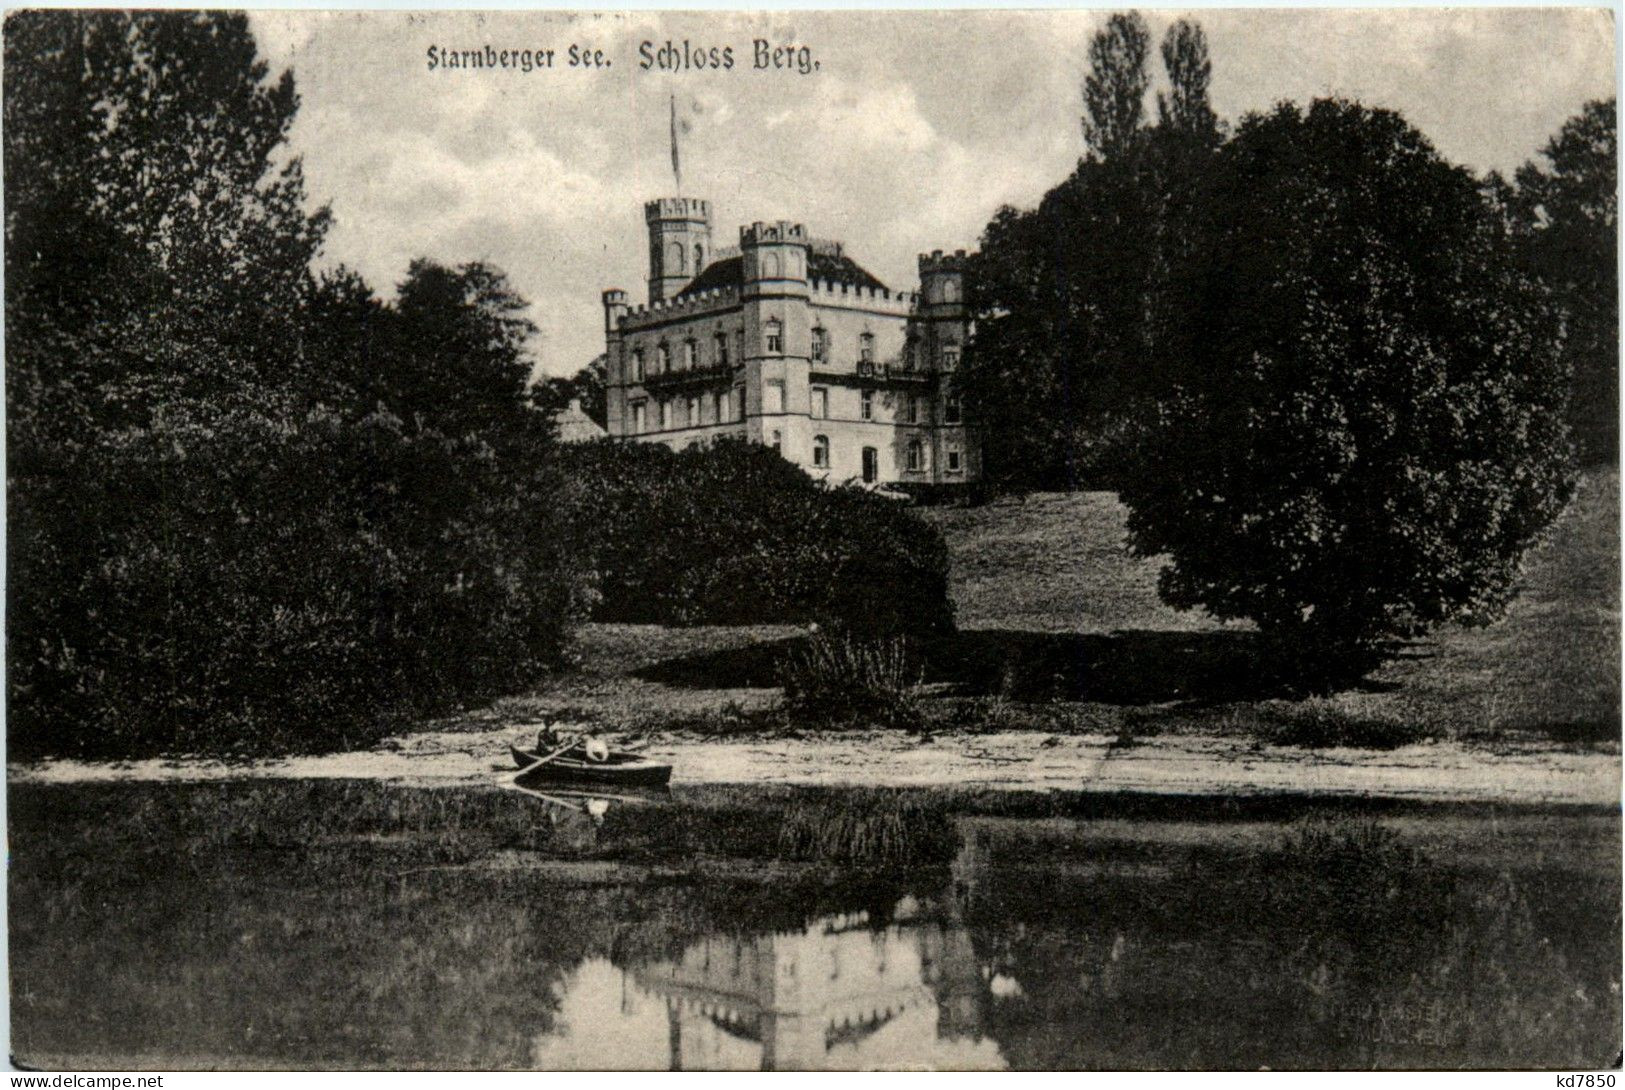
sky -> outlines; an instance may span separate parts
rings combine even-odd
[[[1069,173],[1083,151],[1081,89],[1090,41],[1107,12],[846,12],[707,13],[265,12],[252,16],[256,38],[274,73],[291,67],[303,102],[290,137],[314,202],[330,204],[335,220],[321,262],[352,267],[388,298],[413,258],[494,263],[532,304],[538,374],[570,375],[603,350],[601,290],[616,286],[645,301],[647,268],[643,201],[677,193],[669,147],[671,95],[681,118],[682,195],[711,200],[715,246],[737,244],[739,224],[785,218],[804,223],[815,237],[841,239],[851,255],[896,290],[914,290],[918,252],[970,248],[1001,204],[1029,206]],[[1475,169],[1509,172],[1533,156],[1583,103],[1615,91],[1613,20],[1607,9],[1203,10],[1192,14],[1207,32],[1213,64],[1212,104],[1230,121],[1280,101],[1339,95],[1398,110],[1449,159]],[[428,50],[483,50],[553,50],[552,68],[430,69]],[[640,43],[733,49],[734,68],[675,71],[640,66]],[[816,70],[754,68],[754,40],[806,48]],[[571,44],[602,51],[608,68],[569,67]],[[1181,12],[1146,12],[1155,42]]]

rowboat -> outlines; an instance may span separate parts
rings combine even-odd
[[[671,778],[672,768],[669,764],[653,761],[639,754],[608,748],[601,760],[595,760],[584,745],[579,745],[549,759],[547,750],[533,751],[514,744],[510,746],[517,768],[526,769],[535,766],[524,778],[542,781],[585,783],[613,786],[665,786]]]

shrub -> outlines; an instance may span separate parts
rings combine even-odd
[[[570,623],[584,610],[586,585],[556,530],[549,471],[500,458],[479,440],[452,441],[431,433],[409,434],[390,416],[351,423],[323,413],[281,422],[251,412],[232,416],[175,413],[160,426],[61,454],[53,473],[35,475],[11,504],[10,739],[13,754],[135,755],[160,752],[258,753],[303,751],[365,744],[407,717],[434,712],[517,685],[560,656]],[[545,462],[545,446],[529,453]]]
[[[780,669],[786,709],[798,720],[819,723],[871,723],[916,730],[923,722],[915,691],[921,675],[904,639],[897,637],[882,641],[861,641],[849,635],[835,636],[820,633],[788,654]]]
[[[605,442],[574,447],[566,453],[575,483],[567,502],[583,554],[591,557],[601,600],[596,614],[601,620],[678,624],[817,623],[866,634],[942,632],[952,629],[952,610],[947,591],[948,553],[940,533],[909,511],[856,489],[827,489],[769,449],[737,442],[722,442],[708,449],[673,452],[658,445]]]

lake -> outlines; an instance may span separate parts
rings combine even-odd
[[[1620,1051],[1619,815],[1593,809],[986,795],[927,800],[946,836],[901,841],[929,858],[908,865],[831,863],[768,834],[796,823],[803,792],[716,789],[632,802],[487,790],[295,783],[12,786],[9,797],[13,1051],[22,1063],[74,1067],[642,1069],[1604,1067]],[[895,800],[822,791],[816,813],[866,813]]]

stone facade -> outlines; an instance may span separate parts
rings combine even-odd
[[[968,326],[963,303],[964,251],[919,256],[919,293],[894,292],[849,258],[839,243],[811,239],[800,223],[759,223],[741,228],[738,250],[717,251],[712,245],[709,202],[689,197],[649,201],[645,209],[649,235],[649,304],[633,307],[622,289],[604,291],[609,432],[612,436],[681,448],[728,438],[767,444],[814,476],[830,480],[953,486],[974,481],[980,465],[974,429],[967,427],[952,385]]]

